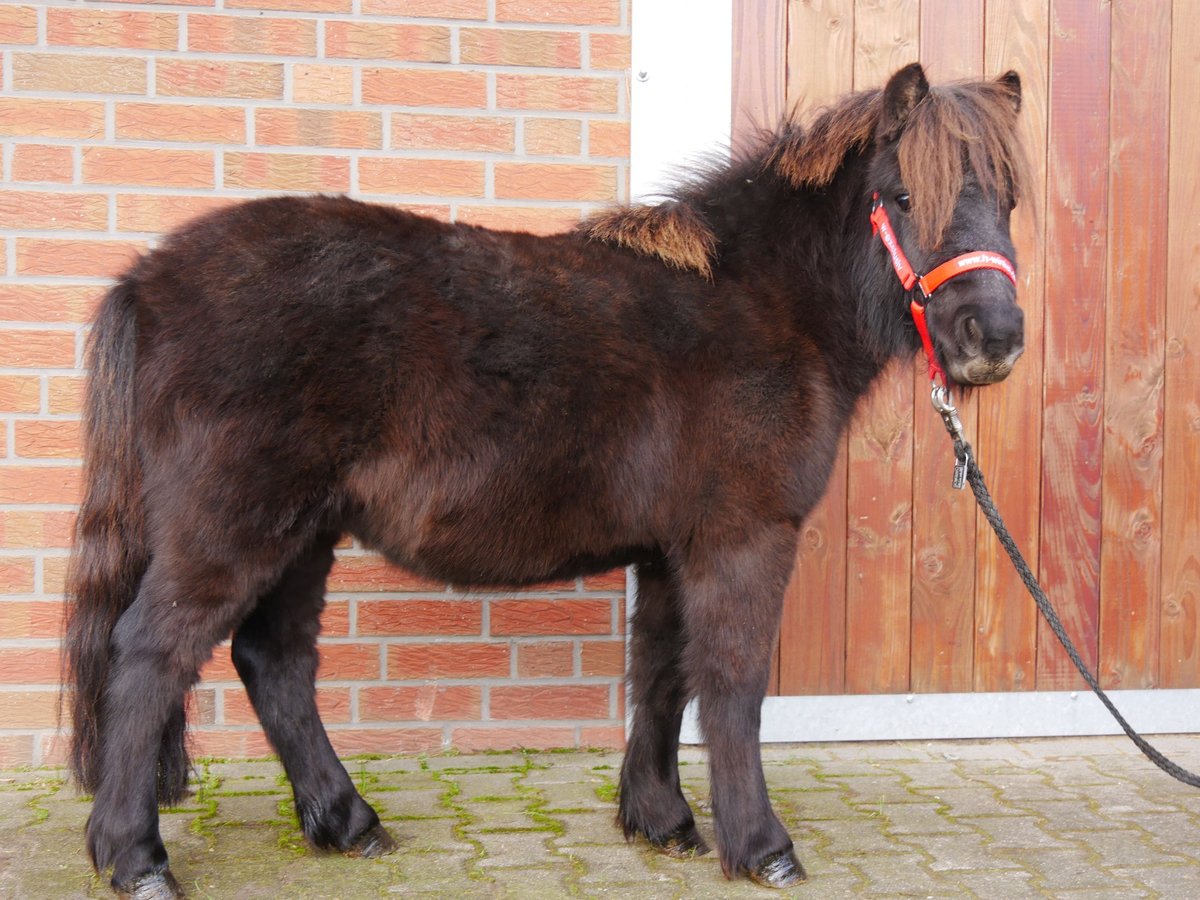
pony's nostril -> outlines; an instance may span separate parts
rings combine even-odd
[[[984,333],[977,319],[973,316],[968,316],[960,321],[960,338],[964,349],[973,352],[981,351],[984,340]]]

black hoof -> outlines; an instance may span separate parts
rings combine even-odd
[[[158,872],[148,873],[137,877],[123,884],[112,883],[117,895],[122,900],[183,900],[185,895],[178,883],[169,870]]]
[[[379,858],[394,851],[399,847],[397,843],[381,824],[377,823],[357,837],[346,853],[351,856],[370,858]]]
[[[786,888],[794,886],[807,880],[806,872],[792,850],[789,849],[769,856],[749,873],[750,878],[760,885],[772,888]]]
[[[683,827],[664,838],[658,840],[648,839],[652,847],[659,852],[676,859],[685,859],[703,855],[710,852],[710,848],[693,825]]]

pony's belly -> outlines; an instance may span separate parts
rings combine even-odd
[[[482,467],[476,458],[471,466],[437,465],[420,466],[394,456],[359,469],[349,481],[352,514],[344,526],[366,545],[413,572],[463,586],[520,586],[603,571],[650,555],[653,542],[648,535],[631,526],[602,487],[579,482],[557,490],[524,472]]]

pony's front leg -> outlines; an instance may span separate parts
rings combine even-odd
[[[681,857],[704,854],[710,849],[696,830],[694,816],[681,791],[678,768],[678,741],[684,707],[689,697],[681,665],[683,644],[677,583],[664,559],[637,567],[637,604],[631,625],[630,682],[633,709],[631,733],[621,772],[618,820],[627,839],[643,834],[652,846],[670,856]]]
[[[773,887],[789,887],[807,878],[793,851],[793,842],[771,808],[762,767],[759,738],[760,715],[781,613],[782,597],[795,553],[795,530],[786,526],[764,526],[760,530],[693,545],[679,570],[683,591],[686,644],[684,663],[692,692],[699,697],[699,721],[708,749],[717,846],[724,873],[731,878],[745,873],[758,883]]]

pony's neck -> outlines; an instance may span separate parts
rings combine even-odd
[[[808,338],[829,360],[828,370],[840,395],[855,403],[894,358],[912,353],[914,337],[903,318],[904,296],[895,278],[880,270],[881,255],[873,240],[869,219],[871,188],[867,183],[868,160],[863,153],[850,152],[830,183],[820,188],[794,188],[775,173],[751,164],[734,167],[720,190],[705,198],[702,208],[716,238],[719,280],[741,281],[760,302],[785,304],[798,339]]]

